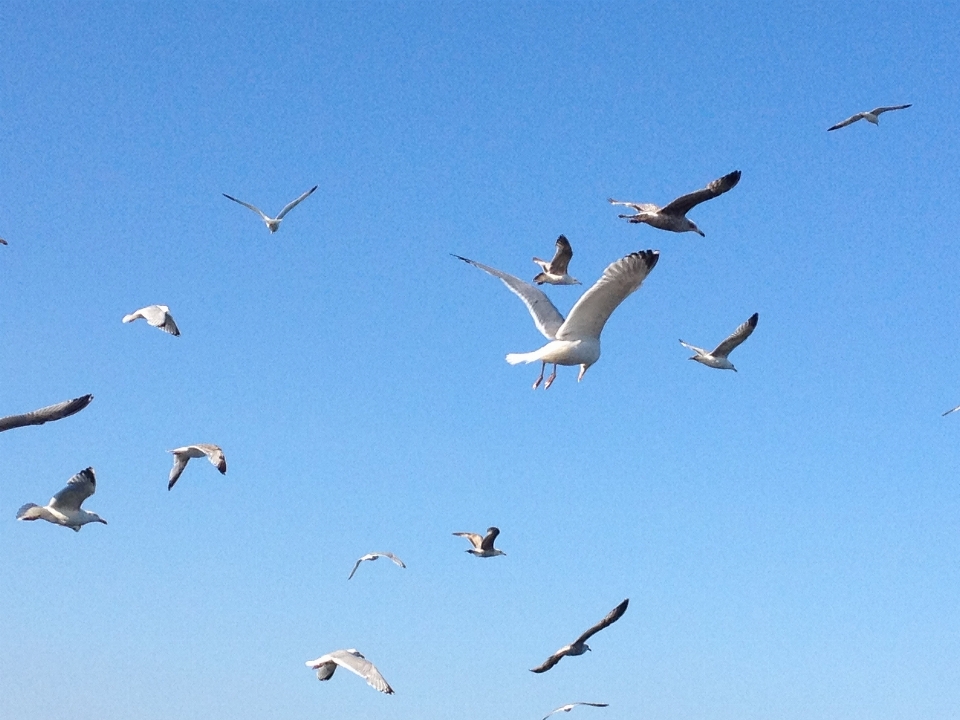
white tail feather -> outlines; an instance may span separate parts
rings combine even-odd
[[[539,351],[533,351],[535,352],[523,353],[512,353],[506,355],[506,360],[509,364],[514,365],[522,363],[530,363],[539,360]]]

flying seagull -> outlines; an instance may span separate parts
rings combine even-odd
[[[170,314],[168,306],[162,305],[149,305],[123,317],[122,322],[129,323],[141,318],[146,320],[149,325],[156,327],[174,336],[179,336],[180,332],[173,318]]]
[[[489,527],[486,536],[482,537],[478,534],[466,532],[456,532],[451,534],[465,538],[474,546],[465,551],[478,557],[491,557],[499,555],[507,555],[502,551],[493,547],[495,540],[500,533],[499,527]]]
[[[169,476],[168,491],[172,488],[179,478],[191,458],[197,458],[205,456],[210,460],[211,464],[215,465],[221,474],[225,474],[227,469],[226,462],[223,452],[219,446],[211,444],[194,444],[168,451],[174,454],[174,464]]]
[[[374,561],[381,557],[387,557],[397,565],[402,568],[406,568],[405,564],[396,556],[394,554],[387,552],[375,552],[364,555],[357,560],[347,580],[352,579],[352,578],[360,564],[365,561]]]
[[[686,213],[699,204],[723,194],[737,185],[741,176],[741,171],[737,170],[709,183],[706,188],[681,196],[662,208],[650,203],[637,203],[607,199],[611,204],[628,206],[636,210],[636,214],[630,215],[622,214],[618,217],[627,219],[632,223],[645,223],[660,229],[679,233],[690,231],[706,236],[693,222],[686,218]]]
[[[385,694],[395,694],[393,690],[374,665],[355,649],[337,650],[305,663],[309,667],[316,670],[318,680],[323,681],[329,680],[333,675],[338,665],[347,669],[365,679],[368,685]]]
[[[279,228],[281,222],[287,213],[315,191],[318,186],[314,186],[296,199],[286,205],[275,218],[269,217],[254,205],[242,201],[224,193],[224,197],[242,205],[259,214],[271,233],[275,233]]]
[[[542,665],[530,671],[536,673],[542,673],[550,669],[559,662],[561,658],[568,655],[573,656],[581,655],[591,649],[586,643],[589,638],[598,632],[617,621],[626,611],[630,599],[625,599],[598,623],[585,632],[574,642],[561,648],[547,659]]]
[[[582,705],[596,707],[608,707],[608,703],[576,702],[574,703],[566,704],[552,711],[541,720],[546,720],[552,715],[558,712],[570,712],[574,707]]]
[[[659,251],[648,250],[630,254],[608,266],[599,280],[580,297],[565,320],[546,295],[538,288],[514,276],[458,255],[454,256],[498,278],[525,303],[538,329],[550,342],[534,352],[508,354],[505,359],[511,364],[541,362],[541,372],[532,387],[536,389],[542,380],[547,363],[555,365],[553,372],[543,387],[548,389],[555,379],[558,365],[580,365],[579,382],[589,367],[600,358],[600,335],[607,320],[624,299],[638,289],[659,258]]]
[[[571,245],[564,235],[560,235],[556,242],[556,250],[553,259],[548,262],[534,256],[533,261],[541,267],[542,272],[533,279],[538,286],[546,283],[557,285],[564,285],[583,284],[568,274],[568,266],[573,254]]]
[[[59,420],[74,414],[85,408],[93,400],[93,395],[90,394],[19,415],[14,415],[0,418],[0,432],[15,428],[33,425],[41,425],[47,422]]]
[[[758,313],[754,313],[748,320],[743,323],[728,337],[724,340],[713,350],[709,352],[680,340],[681,345],[695,352],[689,359],[694,360],[712,368],[732,370],[736,372],[736,369],[728,359],[728,355],[751,335],[756,327],[758,320]]]
[[[873,124],[878,126],[878,116],[884,112],[905,109],[911,107],[912,103],[903,105],[879,107],[869,111],[860,112],[828,128],[828,132],[845,127],[859,120],[864,119]]]
[[[42,507],[32,503],[25,504],[17,511],[16,519],[26,521],[43,520],[70,528],[77,532],[85,524],[93,522],[108,524],[98,514],[81,509],[82,503],[95,492],[96,484],[94,469],[89,467],[70,478],[67,486],[54,495],[47,505]]]

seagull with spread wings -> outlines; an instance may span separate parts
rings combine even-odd
[[[206,456],[213,465],[217,467],[221,474],[226,474],[227,467],[225,457],[221,448],[213,444],[194,444],[168,451],[174,455],[174,464],[169,476],[168,490],[172,489],[187,465],[189,459],[202,457]]]
[[[629,599],[625,599],[599,622],[585,632],[571,644],[562,647],[552,655],[540,666],[530,671],[536,673],[542,673],[550,669],[558,663],[563,656],[579,656],[592,649],[585,642],[592,636],[620,619],[627,609]]]
[[[490,557],[507,554],[494,547],[494,543],[500,532],[499,528],[495,527],[489,527],[486,535],[482,537],[478,534],[466,532],[454,532],[452,535],[466,538],[473,546],[465,551],[477,557]]]
[[[758,313],[754,313],[748,320],[743,323],[728,337],[724,340],[713,350],[709,352],[680,340],[681,345],[695,352],[689,359],[694,360],[712,368],[732,370],[736,372],[736,368],[728,359],[729,354],[752,334],[757,325],[758,319]]]
[[[550,342],[533,352],[508,354],[505,359],[511,364],[541,362],[541,373],[532,386],[535,390],[543,380],[546,364],[554,364],[553,374],[546,380],[544,387],[548,389],[555,379],[558,365],[580,365],[579,382],[589,367],[600,358],[600,335],[612,312],[631,294],[637,290],[659,259],[659,251],[647,250],[633,253],[609,265],[598,281],[581,296],[565,319],[540,289],[512,275],[458,255],[453,256],[498,278],[523,301],[534,320],[537,328]]]
[[[559,712],[570,712],[574,707],[579,706],[608,707],[607,703],[578,702],[567,704],[552,711],[541,720],[546,720],[552,715]]]
[[[618,216],[632,223],[645,223],[659,229],[678,233],[691,231],[706,236],[697,226],[685,216],[695,206],[727,192],[737,185],[741,177],[741,171],[737,170],[709,183],[706,188],[681,196],[662,208],[650,203],[635,203],[608,198],[608,202],[615,205],[623,205],[634,209],[636,213],[632,215],[622,214]]]
[[[77,532],[87,523],[96,522],[107,524],[105,520],[95,513],[82,510],[81,505],[86,499],[95,493],[96,485],[95,473],[93,467],[88,467],[71,478],[63,489],[56,493],[45,507],[30,503],[23,505],[16,514],[17,520],[32,521],[40,519],[69,528]]]
[[[867,121],[875,125],[879,125],[878,116],[885,112],[909,108],[913,104],[903,104],[905,105],[888,106],[878,107],[870,111],[859,112],[848,118],[828,128],[828,131],[833,131],[847,126],[862,119]]]
[[[179,336],[180,332],[170,312],[169,307],[164,305],[149,305],[123,317],[122,322],[129,323],[141,318],[146,320],[148,324],[174,336]]]
[[[27,413],[0,418],[0,432],[16,428],[34,425],[41,425],[45,423],[62,419],[70,416],[84,409],[93,400],[93,395],[90,394],[38,409]]]
[[[255,206],[223,193],[225,197],[259,214],[271,234],[278,230],[281,223],[286,214],[316,190],[318,186],[315,186],[304,193],[296,199],[286,205],[275,218],[268,217],[265,213]]]
[[[406,565],[395,555],[389,552],[375,552],[373,553],[365,554],[357,560],[347,580],[351,580],[360,564],[365,561],[375,561],[380,557],[384,557],[388,558],[401,568],[406,568]]]
[[[541,267],[542,272],[533,279],[538,286],[546,283],[556,285],[565,285],[582,284],[577,280],[568,274],[568,266],[573,254],[571,245],[564,235],[560,235],[556,242],[556,249],[554,257],[548,262],[534,256],[533,261]]]
[[[368,685],[385,694],[394,694],[394,690],[390,686],[374,665],[355,649],[343,649],[328,653],[314,660],[305,662],[306,666],[316,670],[318,680],[325,681],[330,679],[339,665],[365,679]]]

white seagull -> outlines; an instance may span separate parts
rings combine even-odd
[[[500,533],[499,527],[489,527],[486,535],[482,537],[478,534],[466,532],[455,532],[451,535],[467,538],[466,539],[474,546],[465,551],[477,557],[491,557],[499,555],[507,555],[502,551],[493,547],[495,540]]]
[[[550,342],[534,352],[508,354],[505,359],[511,364],[542,362],[541,373],[533,385],[535,390],[542,381],[546,365],[553,364],[555,369],[544,385],[545,389],[550,387],[556,377],[557,365],[580,365],[579,382],[589,367],[599,359],[601,351],[600,335],[605,324],[614,310],[632,293],[637,290],[659,259],[659,251],[647,250],[631,254],[609,265],[599,280],[580,297],[565,320],[546,295],[536,287],[514,276],[458,255],[454,256],[498,278],[525,303],[538,329]]]
[[[169,476],[168,490],[172,489],[187,465],[189,459],[206,456],[212,464],[216,466],[221,474],[226,474],[227,467],[225,457],[221,448],[213,444],[195,444],[167,451],[174,454],[174,464]]]
[[[541,267],[542,272],[533,279],[538,286],[546,283],[557,285],[573,285],[582,283],[568,274],[568,266],[573,254],[571,245],[564,235],[560,235],[556,242],[555,256],[548,262],[534,256],[533,261]]]
[[[713,350],[709,352],[680,340],[681,345],[695,352],[689,359],[694,360],[712,368],[732,370],[736,372],[736,368],[728,359],[728,355],[751,335],[756,327],[758,320],[758,313],[754,313],[748,320],[743,323],[728,337],[724,340]]]
[[[141,318],[146,320],[149,325],[156,327],[174,336],[179,336],[180,332],[169,310],[169,307],[164,305],[149,305],[123,317],[122,322],[129,323]]]
[[[81,508],[82,503],[95,492],[97,484],[93,467],[88,467],[71,478],[66,487],[56,493],[46,506],[41,506],[31,503],[25,504],[17,511],[16,519],[26,521],[43,520],[67,527],[78,532],[83,525],[93,522],[108,523],[95,513],[86,511]]]
[[[389,552],[375,552],[373,553],[366,554],[357,560],[347,580],[352,579],[352,578],[360,564],[365,561],[374,561],[381,557],[387,557],[397,565],[402,568],[406,568],[405,564],[395,555]]]
[[[365,679],[368,685],[385,694],[395,694],[393,690],[374,665],[355,649],[343,649],[328,653],[314,660],[305,662],[306,666],[316,670],[318,680],[323,681],[329,680],[333,675],[338,665],[356,674]]]
[[[574,707],[584,705],[582,706],[603,707],[608,707],[607,703],[577,702],[574,703],[566,704],[552,711],[542,718],[542,720],[546,720],[552,715],[558,712],[570,712]]]
[[[845,127],[859,120],[864,119],[873,124],[878,126],[878,116],[885,112],[909,108],[913,104],[905,104],[903,105],[879,107],[869,111],[860,112],[828,128],[828,132]]]
[[[645,223],[657,228],[678,233],[691,231],[706,236],[695,223],[686,218],[686,213],[697,205],[727,192],[738,184],[742,172],[737,170],[709,183],[706,188],[681,196],[662,208],[650,203],[637,203],[608,199],[611,204],[628,206],[636,210],[636,214],[630,215],[622,214],[618,217],[627,219],[632,223]]]
[[[74,414],[85,408],[93,400],[93,395],[89,394],[84,396],[35,410],[27,413],[0,418],[0,432],[15,428],[34,425],[41,425],[47,422],[59,420]]]
[[[568,655],[577,657],[592,649],[585,642],[593,635],[620,619],[627,609],[629,599],[625,599],[598,623],[582,634],[574,643],[564,646],[552,655],[540,666],[530,671],[536,673],[542,673],[550,669],[559,662],[561,658]]]
[[[315,191],[318,186],[314,186],[296,199],[286,205],[275,218],[271,218],[254,205],[245,202],[223,193],[225,197],[259,214],[271,233],[275,233],[279,228],[281,222],[287,213]]]

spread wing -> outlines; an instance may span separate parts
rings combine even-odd
[[[374,665],[361,654],[354,650],[337,650],[328,655],[329,659],[339,665],[364,678],[369,685],[379,691],[388,694],[394,694],[393,690]]]
[[[665,215],[676,215],[683,216],[696,205],[725,193],[737,185],[741,176],[741,171],[737,170],[709,183],[706,188],[681,196],[662,208],[660,212]]]
[[[406,566],[400,558],[393,554],[389,552],[376,553],[376,554],[385,557],[389,559],[397,565],[402,568],[406,568]]]
[[[66,487],[54,495],[49,504],[50,507],[59,510],[79,510],[83,502],[90,496],[95,493],[96,480],[93,468],[89,467],[70,478]]]
[[[253,205],[245,202],[223,193],[223,196],[259,214],[264,221],[272,220],[272,218],[267,217],[260,209]]]
[[[180,332],[167,306],[157,305],[152,305],[138,310],[136,314],[140,314],[149,324],[175,336],[179,336]]]
[[[370,555],[365,555],[357,560],[350,573],[347,580],[352,579],[357,569],[363,561],[371,559]]]
[[[587,337],[599,338],[601,331],[612,313],[630,294],[637,290],[659,259],[659,251],[647,250],[630,254],[608,266],[599,280],[581,296],[555,334],[557,340],[575,339]]]
[[[957,411],[960,410],[960,406],[957,406],[943,413],[942,416],[945,416]]]
[[[556,242],[556,251],[554,256],[550,263],[550,272],[559,275],[563,275],[567,273],[569,263],[573,255],[572,247],[567,239],[564,235],[560,235]]]
[[[538,667],[531,669],[531,672],[538,673],[543,673],[555,666],[563,656],[567,655],[566,651],[570,648],[568,646],[548,657],[546,661]]]
[[[729,353],[747,339],[753,332],[756,327],[758,320],[758,313],[754,313],[748,320],[743,323],[728,337],[717,346],[711,353],[714,357],[727,357]]]
[[[484,550],[489,550],[493,548],[496,539],[500,533],[499,527],[490,527],[486,535],[482,540],[479,549]]]
[[[863,113],[858,113],[828,128],[828,131],[831,131],[845,127],[859,120],[863,119],[864,115]]]
[[[276,220],[280,220],[292,209],[315,191],[318,186],[315,186],[285,206],[277,216]]]
[[[701,356],[709,354],[705,350],[692,345],[687,343],[681,339],[680,341],[681,345],[691,350],[697,354]]]
[[[575,641],[574,646],[585,642],[593,635],[617,621],[622,617],[626,610],[630,599],[626,599],[611,611],[598,623],[585,632]]]
[[[563,317],[545,294],[534,286],[512,275],[455,254],[453,256],[486,272],[498,278],[515,294],[523,301],[531,315],[539,331],[549,340],[553,340],[564,321]]]
[[[884,112],[909,108],[913,104],[905,104],[903,105],[889,106],[879,107],[872,110],[870,114],[877,116]]]
[[[192,446],[202,451],[213,465],[216,466],[221,474],[226,474],[227,467],[225,457],[222,450],[219,446],[212,444],[199,444]]]
[[[32,425],[41,425],[47,422],[59,420],[74,414],[85,408],[93,400],[93,395],[89,394],[81,397],[66,401],[23,414],[0,418],[0,432],[14,428]]]
[[[616,200],[612,198],[608,198],[608,203],[615,205],[623,205],[632,208],[638,212],[656,212],[660,209],[657,205],[650,203],[636,203]]]
[[[474,533],[464,532],[454,532],[453,535],[463,537],[467,539],[472,544],[475,549],[481,549],[483,538],[479,535]]]
[[[168,490],[170,490],[176,483],[187,465],[189,458],[186,454],[175,451],[171,451],[174,455],[174,464],[169,475]]]

